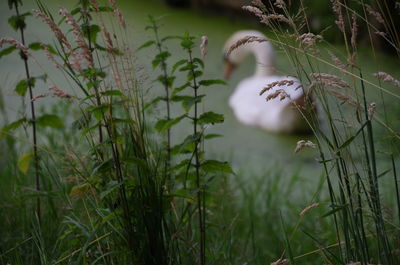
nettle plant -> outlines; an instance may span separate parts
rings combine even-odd
[[[13,135],[13,131],[24,124],[32,125],[34,153],[20,158],[20,168],[27,171],[31,157],[35,157],[36,189],[40,192],[40,181],[38,149],[44,150],[49,159],[41,161],[42,168],[51,169],[43,172],[43,176],[57,183],[37,195],[36,215],[48,221],[48,210],[40,212],[40,195],[48,193],[57,194],[69,210],[59,207],[53,211],[60,212],[59,216],[65,216],[61,230],[60,244],[67,238],[75,238],[70,243],[72,247],[92,246],[93,236],[98,233],[108,237],[106,241],[97,241],[100,250],[90,252],[90,247],[83,249],[76,259],[85,263],[102,256],[106,263],[117,263],[126,264],[128,259],[135,264],[167,264],[198,261],[205,265],[206,255],[207,206],[210,198],[207,189],[210,182],[217,176],[234,173],[228,163],[205,158],[204,141],[220,135],[205,133],[210,125],[223,122],[223,115],[208,111],[201,111],[200,105],[205,96],[203,87],[225,83],[220,80],[203,79],[204,62],[194,55],[195,47],[195,37],[188,35],[159,38],[157,19],[150,18],[151,25],[147,28],[154,31],[155,40],[145,43],[141,48],[155,45],[158,51],[152,63],[153,67],[162,69],[157,81],[164,87],[165,95],[154,99],[147,105],[143,87],[137,80],[133,54],[128,45],[125,20],[114,1],[110,0],[110,6],[102,6],[95,0],[79,0],[76,8],[70,11],[60,8],[58,16],[53,16],[41,1],[36,1],[40,10],[32,10],[33,14],[47,25],[56,38],[53,45],[37,42],[26,45],[24,38],[25,20],[31,13],[20,14],[18,8],[22,2],[15,0],[9,0],[10,6],[15,8],[17,14],[10,19],[10,24],[21,33],[21,42],[11,38],[2,38],[0,43],[11,45],[0,52],[1,57],[19,49],[25,68],[26,78],[17,83],[15,91],[22,96],[29,95],[32,116],[15,121],[2,129],[2,135]],[[46,80],[52,84],[46,93],[35,95],[33,89],[39,78],[30,75],[28,61],[31,57],[34,64],[42,65],[34,58],[33,51],[45,53],[50,63],[64,75],[74,91],[73,95],[62,90],[51,77]],[[39,147],[36,138],[36,125],[57,128],[72,127],[80,139],[80,145],[72,146],[64,137],[58,156],[46,150],[45,142]],[[66,99],[80,111],[80,116],[73,124],[65,125],[62,119],[53,113],[35,117],[35,105],[39,103],[45,105],[41,99],[50,96]],[[165,144],[151,142],[150,122],[145,110],[154,107],[159,100],[166,103],[166,116],[153,124]],[[177,41],[187,56],[169,67],[170,54],[165,46],[167,41]],[[193,130],[179,143],[173,143],[172,133],[175,125],[190,124]],[[104,17],[115,18],[122,34],[108,31]],[[73,259],[76,252],[66,256],[61,246],[60,251],[53,253],[55,260]],[[125,254],[114,258],[103,250],[111,247]],[[181,113],[174,117],[170,107],[178,102],[182,105]],[[50,161],[66,166],[61,170],[54,165],[44,163]],[[187,249],[187,243],[191,246],[188,251],[189,255],[182,255],[181,249]],[[202,48],[204,57],[207,39],[203,38]],[[80,211],[82,203],[86,210],[85,214]],[[178,85],[174,84],[177,79],[184,81]]]
[[[13,131],[21,127],[31,127],[32,151],[28,151],[20,156],[18,160],[18,168],[24,174],[28,174],[30,162],[33,158],[34,164],[35,188],[38,195],[41,190],[42,177],[40,171],[40,151],[38,147],[38,127],[64,128],[64,123],[57,115],[49,114],[37,115],[36,105],[35,101],[39,98],[44,97],[44,95],[35,94],[35,90],[38,86],[37,81],[47,82],[47,74],[33,76],[30,68],[32,61],[32,51],[45,50],[52,54],[56,53],[53,47],[39,42],[34,42],[28,43],[25,38],[25,33],[27,25],[26,20],[28,17],[32,16],[32,12],[27,12],[21,13],[20,9],[22,5],[22,0],[8,0],[9,9],[15,11],[15,15],[12,15],[8,20],[10,27],[20,34],[20,40],[8,37],[4,37],[0,39],[0,49],[5,45],[9,45],[9,47],[5,48],[0,51],[0,59],[5,56],[10,55],[19,49],[19,54],[22,61],[25,77],[17,82],[14,90],[16,94],[22,98],[23,106],[22,117],[19,119],[3,127],[1,131],[0,137],[12,135]],[[64,98],[70,97],[52,85],[48,95]],[[36,213],[39,223],[41,218],[41,204],[40,197],[36,195]],[[25,100],[28,95],[30,115],[26,114],[25,104]]]
[[[210,111],[200,111],[200,104],[205,98],[203,87],[215,85],[225,85],[224,81],[216,79],[203,79],[204,61],[194,55],[196,38],[187,33],[182,36],[169,36],[161,38],[159,32],[159,19],[149,16],[150,25],[145,30],[152,30],[155,38],[143,44],[139,49],[155,46],[157,52],[152,62],[153,68],[158,68],[162,72],[156,80],[164,87],[164,95],[157,97],[148,104],[153,105],[161,101],[165,101],[166,113],[164,118],[157,121],[155,128],[165,139],[165,149],[166,161],[165,168],[167,176],[167,191],[176,196],[186,198],[176,205],[181,207],[179,213],[182,215],[178,218],[190,226],[193,213],[197,210],[197,215],[199,243],[199,258],[200,264],[205,264],[206,242],[206,232],[207,186],[217,174],[229,174],[233,172],[228,162],[206,159],[204,147],[204,141],[221,135],[206,133],[208,127],[214,124],[223,123],[224,119],[223,115]],[[173,145],[172,140],[173,127],[186,120],[190,120],[193,132],[185,137],[182,142]],[[186,54],[186,58],[180,59],[170,67],[168,61],[171,55],[166,46],[166,42],[178,40],[181,48]],[[182,112],[174,118],[171,109],[171,104],[180,103]],[[203,36],[200,51],[202,58],[206,53],[208,37]],[[182,83],[176,84],[177,77],[183,79]],[[191,231],[186,231],[186,236],[190,237]],[[194,207],[197,209],[188,211],[188,207]]]

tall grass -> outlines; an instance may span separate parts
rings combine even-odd
[[[390,216],[386,216],[383,211],[382,192],[379,178],[388,172],[379,173],[378,164],[377,139],[374,130],[379,123],[386,129],[385,133],[391,138],[390,144],[398,140],[398,135],[391,127],[389,105],[384,102],[388,95],[398,100],[399,96],[392,88],[385,88],[379,79],[385,79],[397,87],[396,79],[385,73],[375,74],[379,80],[371,81],[363,76],[362,65],[358,65],[358,30],[362,21],[372,38],[371,34],[378,34],[388,42],[394,50],[398,50],[398,36],[391,30],[394,26],[392,17],[382,15],[387,13],[377,0],[380,10],[374,10],[362,1],[357,1],[358,10],[369,10],[369,15],[365,12],[360,14],[344,2],[334,0],[332,4],[332,11],[336,16],[335,22],[344,42],[346,62],[341,61],[335,51],[330,51],[331,60],[323,58],[318,42],[323,42],[323,31],[320,35],[311,32],[306,4],[302,2],[297,10],[283,1],[270,2],[267,6],[258,1],[253,1],[254,7],[245,7],[248,11],[253,12],[272,32],[273,37],[269,40],[280,46],[292,63],[295,74],[302,81],[305,92],[315,98],[315,103],[319,106],[319,115],[323,118],[324,124],[320,124],[319,120],[308,120],[312,125],[320,152],[320,162],[324,167],[331,203],[331,211],[325,214],[332,216],[335,224],[337,248],[330,250],[326,249],[326,245],[321,243],[318,235],[305,231],[306,235],[314,239],[326,261],[333,264],[348,264],[358,262],[365,264],[373,263],[394,264],[399,263],[399,256],[395,250],[399,232],[397,227]],[[291,263],[295,263],[289,239],[285,252]],[[398,156],[398,144],[393,144],[386,150],[393,155]],[[375,18],[387,31],[377,31],[377,26],[370,22]],[[395,184],[398,180],[395,165],[390,170],[395,177]],[[400,201],[396,200],[391,207],[397,208]],[[306,118],[308,110],[301,110]],[[381,114],[385,117],[385,122],[382,122]],[[373,50],[374,43],[370,43]]]
[[[8,122],[1,132],[0,146],[8,152],[1,154],[0,219],[5,221],[0,228],[0,264],[265,264],[276,260],[275,264],[397,264],[400,260],[398,253],[400,208],[396,162],[398,158],[398,138],[388,97],[398,100],[399,94],[390,85],[398,86],[399,80],[377,69],[376,79],[363,71],[357,60],[359,51],[357,31],[361,20],[365,22],[371,39],[377,28],[369,15],[386,14],[384,6],[377,2],[378,11],[358,2],[363,13],[357,13],[342,1],[333,1],[337,21],[345,46],[345,56],[341,55],[324,41],[323,34],[310,33],[308,12],[302,0],[297,10],[282,1],[274,1],[268,6],[254,0],[255,8],[245,8],[256,13],[272,32],[270,41],[281,48],[291,61],[293,72],[301,81],[310,100],[307,109],[300,109],[312,127],[324,175],[317,184],[308,190],[299,175],[270,170],[258,178],[247,171],[234,174],[228,163],[209,159],[204,142],[220,135],[207,133],[209,127],[223,122],[223,116],[201,107],[202,100],[206,100],[204,87],[224,84],[221,80],[203,78],[204,63],[198,54],[199,40],[187,33],[175,36],[164,36],[158,18],[150,17],[147,29],[153,31],[155,37],[135,50],[129,49],[126,21],[114,0],[103,5],[94,0],[80,0],[72,11],[61,8],[59,15],[52,14],[41,1],[37,1],[38,10],[32,12],[54,33],[54,44],[20,42],[3,38],[1,44],[12,44],[0,52],[2,57],[18,49],[29,53],[39,70],[45,68],[36,58],[35,53],[44,53],[66,78],[72,89],[63,91],[51,76],[35,80],[46,79],[45,86],[50,86],[47,93],[28,97],[32,106],[44,106],[49,104],[41,98],[54,97],[59,101],[54,107],[44,109],[31,118],[22,117],[14,122]],[[163,91],[161,96],[152,98],[138,76],[138,67],[134,56],[140,56],[143,47],[155,53],[151,62]],[[385,34],[377,33],[398,51],[398,39],[391,18],[383,16]],[[35,123],[41,142],[31,141],[24,135],[24,130]],[[32,168],[30,156],[23,155],[32,147],[36,148],[41,158]],[[174,63],[168,48],[171,44],[180,47],[180,59]],[[190,128],[191,133],[181,138],[176,136],[177,124]],[[381,168],[380,158],[390,156],[390,168]],[[40,191],[32,179],[37,173],[40,166]],[[30,13],[17,14],[17,21],[27,19]],[[383,195],[394,194],[395,200],[383,201]],[[303,140],[297,148],[315,145]],[[161,117],[153,116],[156,108],[163,110]],[[383,190],[382,183],[389,180],[391,184]],[[26,91],[39,83],[24,85]],[[10,1],[18,8],[21,1]],[[309,114],[317,109],[319,117]],[[387,135],[389,144],[381,141]]]

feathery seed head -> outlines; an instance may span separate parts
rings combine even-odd
[[[313,209],[319,206],[319,203],[314,203],[306,207],[301,211],[299,215],[302,216],[303,216],[308,212]],[[315,148],[314,146],[313,148]]]
[[[18,49],[22,51],[21,52],[27,56],[31,56],[31,54],[27,48],[20,42],[17,40],[10,37],[5,37],[0,39],[0,48],[5,44],[13,45],[14,46]]]
[[[297,153],[303,149],[305,147],[309,147],[314,149],[318,146],[312,142],[308,140],[307,141],[305,140],[301,140],[297,142],[296,147],[294,151],[296,153]]]

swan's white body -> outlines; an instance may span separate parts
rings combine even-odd
[[[238,64],[250,53],[254,54],[256,61],[256,70],[254,75],[241,81],[237,86],[234,92],[229,99],[229,104],[238,120],[247,125],[256,126],[268,131],[279,133],[292,133],[305,132],[309,130],[308,126],[298,109],[304,102],[302,89],[299,82],[296,78],[287,76],[279,76],[275,74],[274,61],[275,54],[270,42],[251,42],[238,47],[234,50],[226,57],[227,63]],[[266,38],[264,35],[256,31],[239,31],[232,36],[227,42],[225,46],[225,51],[239,40],[247,36],[254,36]],[[293,80],[293,85],[276,86],[267,91],[260,97],[261,90],[270,84],[281,80]],[[266,102],[266,97],[278,89],[282,89],[291,97],[280,100],[279,96]]]

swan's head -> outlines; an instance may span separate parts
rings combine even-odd
[[[228,80],[236,66],[243,62],[246,57],[250,54],[254,54],[256,58],[256,76],[265,76],[272,75],[275,71],[275,53],[270,41],[259,42],[257,41],[249,42],[239,46],[230,52],[229,53],[230,48],[234,45],[239,41],[244,39],[250,36],[254,36],[263,39],[267,39],[266,36],[259,32],[254,30],[242,30],[233,34],[225,43],[223,51],[225,63],[225,72],[224,77]]]

